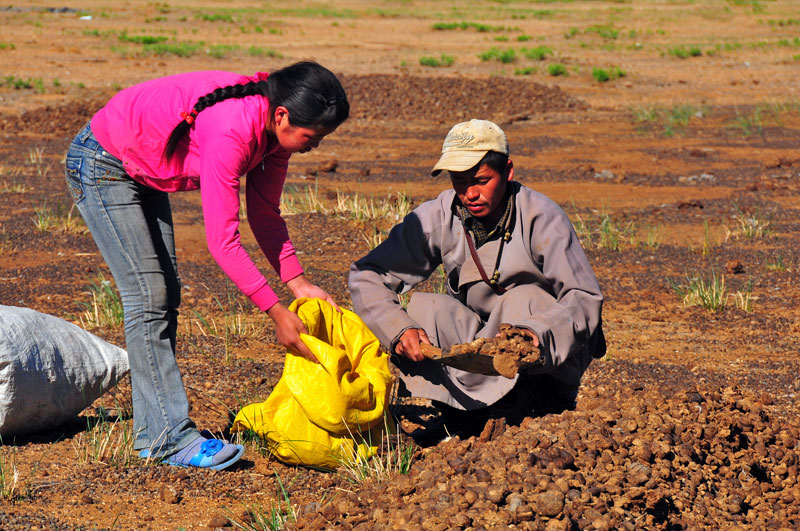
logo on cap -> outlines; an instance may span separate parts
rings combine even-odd
[[[450,148],[459,148],[468,147],[471,142],[475,139],[474,135],[467,133],[450,132],[446,138],[443,147],[443,151]]]

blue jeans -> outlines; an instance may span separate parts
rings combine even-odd
[[[177,321],[181,287],[177,268],[172,217],[168,194],[145,186],[135,181],[125,172],[121,161],[104,150],[97,141],[87,123],[71,143],[66,159],[66,179],[68,188],[100,251],[112,274],[120,293],[124,311],[125,333],[131,376],[135,450],[149,449],[153,456],[169,455],[185,447],[200,435],[188,414],[188,401],[175,356]]]

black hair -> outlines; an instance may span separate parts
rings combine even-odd
[[[319,127],[336,128],[349,117],[349,105],[346,93],[338,79],[331,71],[313,61],[304,61],[290,65],[271,73],[265,81],[252,82],[219,88],[199,98],[192,111],[192,118],[204,109],[229,98],[241,98],[253,95],[261,95],[268,99],[272,113],[270,120],[274,119],[275,108],[282,106],[289,110],[289,123],[294,126],[313,128]],[[162,156],[168,162],[173,156],[180,141],[192,126],[190,122],[183,118],[169,135]]]
[[[507,177],[509,168],[508,167],[509,156],[503,153],[492,151],[488,151],[476,166],[479,168],[483,165],[486,165],[493,170],[494,170],[503,177]]]

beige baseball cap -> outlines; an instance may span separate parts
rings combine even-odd
[[[442,170],[459,171],[466,171],[473,167],[490,151],[494,151],[508,155],[509,151],[507,137],[500,127],[492,122],[485,120],[471,119],[470,121],[457,124],[449,132],[444,141],[442,149],[442,155],[430,174],[436,177]]]

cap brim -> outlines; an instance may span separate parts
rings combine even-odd
[[[465,171],[474,167],[489,151],[460,151],[454,150],[443,153],[441,157],[432,170],[430,175],[437,176],[442,170],[455,171]]]

